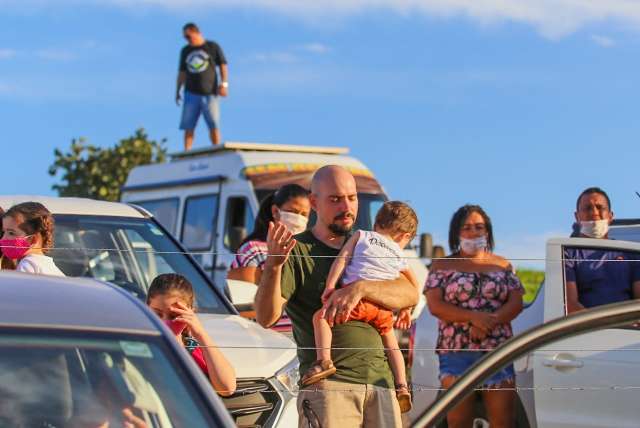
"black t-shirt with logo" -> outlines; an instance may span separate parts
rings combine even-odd
[[[212,41],[206,41],[202,46],[195,46],[187,45],[181,49],[179,66],[179,70],[186,73],[186,80],[185,89],[193,94],[206,95],[217,94],[217,78],[216,67],[227,63],[227,62],[222,50],[218,44]]]

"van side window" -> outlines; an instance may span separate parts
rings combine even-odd
[[[588,308],[632,299],[640,297],[640,252],[614,248],[565,247],[563,251],[564,263],[565,299],[567,313],[571,313],[584,308]]]
[[[227,201],[224,242],[225,247],[232,251],[236,251],[241,241],[249,234],[253,231],[254,221],[253,215],[247,199],[243,197],[230,197]]]
[[[160,199],[147,201],[133,202],[132,203],[140,206],[148,210],[163,227],[172,234],[176,234],[176,227],[179,202],[179,198],[169,198],[167,199]]]
[[[217,194],[211,195],[196,196],[187,198],[185,205],[182,230],[182,243],[190,250],[196,250],[201,251],[211,249],[212,242],[217,216],[219,199]]]

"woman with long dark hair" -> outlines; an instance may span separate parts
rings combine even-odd
[[[456,211],[451,220],[449,232],[449,243],[452,254],[447,258],[434,261],[426,283],[425,292],[430,312],[439,319],[439,334],[437,343],[441,386],[448,389],[455,380],[484,355],[512,336],[511,322],[522,310],[523,287],[508,261],[493,253],[494,243],[492,223],[485,211],[479,205],[465,205]],[[502,428],[513,427],[515,422],[515,374],[513,365],[509,365],[487,380],[481,393],[491,428]],[[475,398],[471,394],[447,414],[448,427],[452,428],[473,426]]]
[[[228,274],[227,279],[240,280],[258,284],[261,276],[263,266],[267,258],[267,249],[266,242],[269,222],[282,222],[294,235],[306,231],[310,210],[310,205],[307,190],[296,184],[287,184],[266,198],[262,201],[255,220],[253,232],[244,239],[237,252]]]

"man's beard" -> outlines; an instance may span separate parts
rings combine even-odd
[[[334,235],[339,236],[345,236],[349,234],[353,227],[353,224],[352,224],[348,226],[340,226],[333,223],[329,225],[329,229]]]
[[[346,217],[352,219],[352,223],[347,226],[342,226],[335,223],[331,223],[328,227],[331,232],[337,236],[344,236],[348,235],[351,231],[355,223],[355,220],[353,215],[349,213],[344,213],[334,218],[334,222],[335,221]]]

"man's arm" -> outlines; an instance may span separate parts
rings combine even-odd
[[[266,328],[272,326],[280,317],[286,301],[282,296],[281,283],[282,268],[288,257],[296,242],[293,236],[283,224],[279,223],[276,225],[270,221],[267,240],[268,257],[263,270],[254,300],[254,306],[256,313],[256,319],[259,324]]]
[[[181,95],[180,97],[180,92],[183,85],[185,84],[186,80],[186,72],[184,71],[179,71],[177,78],[176,87],[176,104],[180,106]]]
[[[586,309],[579,301],[578,296],[578,292],[577,283],[573,281],[566,281],[567,314]]]
[[[635,299],[639,299],[640,297],[640,281],[634,281],[632,287],[633,298]]]
[[[221,82],[218,89],[218,94],[221,96],[226,97],[228,94],[228,71],[227,64],[223,63],[219,65],[220,72]]]
[[[377,281],[358,281],[348,286],[334,292],[329,298],[323,307],[323,311],[322,315],[332,327],[334,323],[340,324],[347,321],[349,313],[352,311],[360,300],[365,299],[379,305],[392,310],[398,310],[407,307],[416,305],[418,301],[418,295],[414,286],[403,274],[398,278],[393,280]]]

